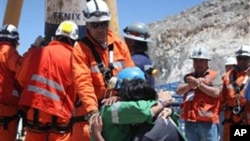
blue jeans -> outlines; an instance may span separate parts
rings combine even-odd
[[[224,116],[225,112],[223,111],[222,110],[219,114],[220,121],[219,124],[219,131],[220,141],[223,141],[223,133],[224,131],[222,123],[224,119]]]
[[[218,125],[214,123],[202,122],[193,122],[185,121],[185,134],[188,140],[191,141],[218,141]]]

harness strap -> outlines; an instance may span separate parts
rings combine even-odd
[[[41,123],[36,122],[35,123],[33,119],[33,121],[29,120],[27,120],[26,126],[29,128],[41,131],[47,131],[51,128],[47,125],[45,125]]]
[[[27,120],[26,125],[28,128],[39,131],[43,132],[47,131],[51,131],[61,133],[65,133],[70,131],[72,126],[72,122],[71,121],[67,124],[66,125],[62,125],[58,124],[57,119],[58,121],[58,117],[54,115],[52,116],[51,123],[45,124],[39,122],[38,119],[39,115],[39,111],[38,109],[34,109],[33,121],[31,120]]]
[[[77,122],[88,122],[88,121],[90,117],[89,115],[83,115],[85,116],[80,116],[72,117],[72,120],[73,124]]]
[[[110,67],[106,68],[101,59],[101,58],[98,53],[95,49],[95,47],[93,43],[92,43],[88,37],[85,37],[80,40],[85,43],[91,50],[93,55],[94,55],[95,59],[98,64],[99,65],[97,65],[102,74],[104,79],[105,85],[107,85],[109,79],[113,76],[112,71],[114,69],[113,60],[113,44],[109,45],[109,66]]]
[[[51,127],[56,127],[57,125],[57,116],[54,116],[53,114],[52,118]]]
[[[38,109],[32,109],[34,110],[33,119],[33,124],[35,127],[38,122],[39,113]]]
[[[22,120],[22,127],[20,136],[24,137],[25,135],[25,128],[27,124],[27,119],[26,112],[24,112],[24,111],[20,109],[18,112],[18,114]]]
[[[236,108],[237,107],[227,106],[229,105],[225,106],[224,110],[225,108],[225,112],[226,110],[233,111],[235,107]],[[234,115],[238,115],[241,114],[244,110],[245,106],[241,106],[240,109],[240,111],[236,114]]]
[[[227,119],[223,119],[225,120],[221,123],[224,125],[226,123],[232,123],[236,125],[238,125],[244,122],[243,121],[242,119],[238,122],[236,122],[231,118]]]
[[[4,129],[8,129],[8,126],[9,122],[10,122],[17,119],[18,117],[18,116],[16,113],[15,115],[9,116],[0,117],[0,124],[3,125]]]
[[[236,107],[226,106],[225,109],[225,111],[228,110],[230,111],[230,118],[226,119],[223,120],[222,124],[227,123],[240,124],[244,122],[245,121],[241,118],[237,123],[234,119],[233,116],[236,116],[240,118],[240,114],[243,113],[243,112],[245,108],[246,107],[241,107],[240,111],[236,114],[233,113],[233,109]]]
[[[235,94],[235,98],[236,106],[240,106],[240,102],[239,97],[240,93],[245,86],[248,80],[248,76],[246,75],[241,85],[240,86],[236,83],[237,77],[236,70],[234,69],[231,74],[233,76],[230,76],[230,79],[232,77],[232,85],[234,88]]]

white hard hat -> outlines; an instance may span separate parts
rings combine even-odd
[[[91,0],[87,2],[85,10],[83,11],[86,22],[97,22],[106,21],[110,21],[111,17],[110,11],[108,6],[104,0]]]
[[[57,29],[55,33],[56,36],[66,36],[74,40],[77,40],[79,35],[77,34],[79,34],[78,27],[74,22],[70,21],[65,21],[61,22]]]
[[[137,22],[133,23],[125,28],[123,31],[124,31],[124,37],[127,38],[135,40],[147,42],[151,42],[150,35],[147,27],[144,23],[140,22]]]
[[[230,57],[226,59],[225,65],[236,65],[237,63],[237,61],[235,57]]]
[[[10,39],[19,40],[19,34],[17,30],[16,26],[15,26],[11,24],[7,24],[3,25],[0,31],[0,38],[6,38]]]
[[[250,57],[250,46],[248,45],[241,45],[237,50],[235,53],[236,57],[239,56],[246,56]]]
[[[204,47],[196,47],[193,51],[191,56],[190,59],[202,59],[211,60],[210,56],[207,49]]]

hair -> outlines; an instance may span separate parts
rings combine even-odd
[[[133,45],[133,48],[134,52],[142,52],[140,51],[147,52],[148,50],[148,43],[147,42],[134,40],[135,41]]]
[[[148,82],[144,80],[137,78],[139,79],[135,79],[128,81],[130,80],[125,80],[123,81],[120,89],[119,88],[117,94],[121,99],[123,101],[130,101],[147,100],[155,100],[157,97],[157,93],[153,87],[147,83]]]
[[[66,36],[58,35],[60,36],[55,36],[55,39],[59,41],[63,42],[72,46],[73,47],[75,43],[75,40],[72,39]]]
[[[0,42],[7,42],[11,43],[11,45],[15,48],[16,48],[18,44],[18,40],[16,39],[12,39],[4,37],[2,37],[1,39],[0,37]]]

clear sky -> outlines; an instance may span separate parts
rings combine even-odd
[[[122,34],[122,29],[128,25],[136,21],[140,21],[148,24],[165,18],[168,16],[177,14],[186,9],[200,4],[206,0],[117,0],[117,5],[119,24],[120,33]],[[45,20],[45,0],[24,0],[22,11],[19,23],[18,29],[20,36],[20,46],[18,50],[22,55],[28,49],[30,45],[38,35],[44,36]],[[0,0],[0,23],[2,23],[6,6],[7,0]]]

